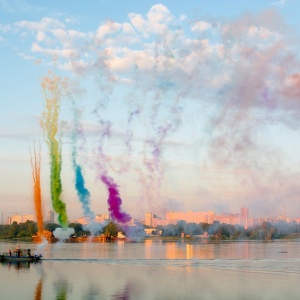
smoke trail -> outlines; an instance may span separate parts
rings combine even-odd
[[[40,176],[41,164],[41,152],[40,143],[37,151],[34,143],[33,149],[33,153],[32,154],[30,150],[31,161],[32,173],[33,183],[33,187],[34,199],[36,215],[38,227],[38,233],[39,237],[42,237],[44,228],[43,223],[42,203],[41,188]]]
[[[43,237],[41,245],[40,243],[34,253],[36,255],[42,254],[44,250],[48,244],[48,240],[44,237]]]
[[[42,82],[42,86],[44,94],[44,98],[46,102],[46,110],[44,113],[44,120],[42,121],[42,125],[46,135],[46,141],[48,145],[50,154],[51,175],[51,197],[53,209],[58,213],[58,220],[60,225],[64,228],[66,228],[68,223],[68,219],[66,211],[66,205],[61,199],[62,188],[61,177],[62,158],[61,155],[61,145],[57,139],[58,127],[58,118],[60,107],[61,87],[62,83],[61,78],[57,76],[49,70],[49,76],[44,77]]]
[[[109,194],[109,197],[107,201],[108,203],[110,215],[112,219],[117,221],[121,223],[126,223],[131,220],[131,216],[130,215],[126,213],[121,211],[121,207],[122,201],[120,197],[118,189],[112,178],[102,175],[101,178],[102,182],[107,186]]]
[[[91,196],[89,191],[85,186],[85,182],[82,171],[82,167],[77,163],[78,150],[77,152],[77,136],[81,134],[82,136],[79,119],[79,113],[75,106],[75,102],[73,100],[73,119],[74,125],[72,137],[72,161],[73,167],[75,174],[75,186],[77,193],[77,194],[82,205],[83,213],[84,211],[84,216],[89,216],[92,223],[95,218],[95,214],[94,213],[90,208],[90,196]]]

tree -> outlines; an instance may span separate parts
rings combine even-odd
[[[162,231],[162,236],[179,236],[178,232],[176,230],[176,226],[172,224],[171,224],[164,226],[164,227]]]
[[[117,237],[119,229],[117,225],[113,222],[111,222],[103,228],[103,231],[106,236],[111,237]]]
[[[182,232],[185,232],[185,227],[186,229],[187,222],[183,220],[181,220],[177,222],[176,227],[176,231],[179,236]]]
[[[48,223],[44,225],[44,229],[52,232],[57,228],[60,227],[58,224],[54,223]]]
[[[19,228],[18,223],[14,221],[11,225],[11,226],[8,233],[8,238],[13,238],[17,237],[17,236],[19,232]]]
[[[75,235],[78,236],[82,235],[83,234],[89,235],[91,233],[88,231],[84,231],[81,224],[79,223],[71,223],[70,222],[69,227],[74,229],[75,231]]]

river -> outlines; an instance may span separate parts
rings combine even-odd
[[[150,239],[142,242],[127,242],[121,241],[109,243],[61,243],[41,245],[21,242],[21,249],[31,248],[33,252],[38,249],[43,252],[43,260],[38,263],[26,263],[16,264],[0,263],[0,289],[1,299],[61,299],[116,299],[124,300],[135,299],[232,299],[287,299],[300,299],[300,240],[282,240],[265,242],[257,241],[232,241],[210,242],[203,240],[196,241],[190,240],[165,241],[160,239]],[[0,253],[17,247],[19,242],[0,241]]]

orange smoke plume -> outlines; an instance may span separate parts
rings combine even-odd
[[[41,164],[41,148],[39,144],[39,146],[38,152],[34,144],[33,151],[33,153],[31,153],[31,165],[32,169],[33,187],[34,199],[36,215],[38,227],[38,234],[41,238],[43,235],[44,228],[43,221],[42,205],[41,186],[40,176]]]

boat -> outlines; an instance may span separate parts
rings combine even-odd
[[[40,261],[42,259],[42,255],[41,254],[37,256],[38,255],[30,256],[20,256],[22,257],[15,256],[11,256],[7,254],[3,253],[0,256],[0,261],[13,262],[29,262]]]
[[[9,249],[9,253],[5,252],[0,255],[0,261],[3,262],[30,262],[39,261],[42,259],[42,255],[41,254],[37,255],[31,255],[31,249],[23,250],[22,250],[19,248],[12,253]]]

